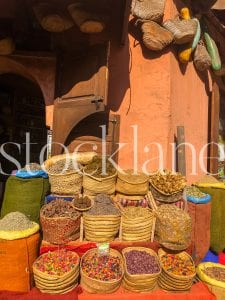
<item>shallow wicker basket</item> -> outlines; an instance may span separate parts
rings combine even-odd
[[[124,274],[123,285],[126,289],[136,292],[142,292],[151,291],[155,288],[157,284],[157,280],[160,275],[161,271],[161,269],[157,254],[151,249],[143,247],[129,247],[122,250],[122,254],[124,259],[124,266],[125,270]],[[132,250],[143,251],[144,251],[155,257],[156,261],[158,262],[159,268],[160,269],[158,273],[150,274],[137,274],[133,275],[128,272],[126,262],[125,253],[132,251]]]
[[[105,293],[111,293],[117,290],[119,287],[121,283],[124,273],[124,269],[123,260],[121,255],[117,250],[111,249],[110,250],[110,255],[113,256],[118,256],[121,260],[121,264],[122,274],[120,278],[116,280],[107,281],[103,281],[95,279],[89,277],[83,272],[82,267],[82,261],[87,257],[96,253],[97,249],[96,248],[88,251],[82,256],[81,261],[80,273],[81,275],[81,285],[83,289],[90,293],[100,293],[98,294]]]
[[[162,249],[159,249],[158,254],[162,270],[161,274],[158,280],[158,283],[161,288],[165,290],[181,292],[190,290],[191,286],[192,286],[194,277],[196,276],[196,272],[191,275],[177,275],[167,271],[161,263],[161,257],[167,253]],[[194,265],[194,263],[190,255],[184,251],[177,254],[180,257],[186,259],[190,259],[193,265]]]
[[[72,204],[74,208],[78,211],[83,212],[87,211],[93,207],[94,203],[94,199],[88,197],[91,201],[91,205],[89,207],[85,208],[81,208],[77,207],[75,203],[74,202],[75,198],[72,202]]]
[[[73,254],[77,259],[77,262],[75,266],[68,272],[62,275],[51,275],[43,272],[36,268],[35,263],[33,265],[33,269],[35,284],[37,288],[41,291],[45,293],[58,294],[62,294],[70,291],[75,288],[78,284],[79,270],[79,257],[74,251]],[[45,253],[40,256],[37,260],[46,255],[48,255]]]

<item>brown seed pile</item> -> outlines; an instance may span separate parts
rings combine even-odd
[[[116,208],[112,202],[111,198],[108,195],[104,194],[98,194],[95,198],[95,202],[94,206],[85,214],[94,215],[120,215],[120,212],[118,208]]]
[[[42,213],[44,217],[53,218],[64,217],[68,217],[73,219],[77,219],[79,216],[80,215],[75,209],[72,205],[72,204],[67,201],[61,200],[54,200],[49,203],[43,206],[41,212]]]
[[[103,161],[102,161],[101,157],[97,157],[97,156],[93,158],[92,162],[88,164],[85,168],[84,172],[98,178],[102,178],[110,176],[115,174],[116,172],[116,170],[111,163],[107,160],[106,161],[105,171],[104,169]],[[104,173],[105,172],[105,175]]]
[[[91,205],[92,204],[91,199],[86,196],[85,197],[81,197],[74,199],[73,204],[76,207],[82,209],[89,208]]]
[[[34,226],[33,222],[28,219],[23,213],[19,212],[12,212],[8,214],[5,217],[0,220],[0,230],[7,231],[20,231],[28,229],[33,227]]]

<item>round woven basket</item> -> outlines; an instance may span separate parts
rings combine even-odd
[[[70,154],[63,154],[61,155],[53,156],[44,162],[44,167],[49,176],[49,180],[51,187],[51,191],[53,194],[64,195],[73,195],[80,194],[81,192],[82,187],[83,177],[81,170],[75,170],[70,172],[59,174],[53,174],[48,171],[49,168],[57,162],[61,160],[66,159],[76,160],[77,164],[79,164],[79,160],[74,155]]]
[[[87,195],[94,196],[98,194],[104,193],[105,194],[111,195],[115,193],[115,189],[117,173],[115,171],[115,174],[113,175],[102,178],[99,178],[91,175],[87,173],[85,173],[85,169],[84,168],[83,179],[83,184],[84,194]]]
[[[83,220],[85,236],[86,240],[97,242],[108,242],[114,240],[119,231],[120,224],[121,218],[119,215],[94,215],[84,214],[83,216]]]
[[[128,195],[146,195],[148,191],[148,176],[143,173],[139,172],[137,175],[133,175],[134,171],[132,170],[125,170],[126,174],[118,173],[118,176],[116,186],[116,191],[123,194]]]
[[[65,293],[73,289],[78,285],[79,269],[79,257],[74,251],[73,254],[77,259],[77,262],[75,266],[68,272],[62,275],[51,275],[43,272],[36,268],[35,263],[33,265],[33,271],[35,283],[36,287],[41,291],[45,293],[60,294]],[[47,253],[41,255],[39,258],[47,255]]]
[[[121,262],[122,275],[119,279],[110,281],[103,281],[95,279],[89,277],[83,272],[82,267],[82,261],[87,257],[92,255],[96,253],[97,249],[91,249],[84,254],[81,259],[81,266],[80,270],[81,278],[81,285],[83,289],[90,293],[111,293],[117,290],[119,287],[121,283],[124,274],[124,270],[123,261],[121,254],[116,250],[112,249],[110,249],[110,255],[113,256],[117,256],[120,258]]]
[[[125,270],[124,275],[123,286],[127,289],[136,292],[140,292],[149,291],[153,290],[156,286],[158,277],[160,276],[161,270],[157,254],[151,249],[143,247],[128,247],[122,250],[122,254],[124,259],[124,266]],[[155,257],[156,261],[158,262],[159,268],[160,269],[158,273],[150,274],[136,274],[134,275],[129,273],[127,269],[125,253],[132,251],[133,250],[144,251]]]
[[[91,201],[91,205],[89,207],[85,208],[81,208],[77,207],[75,203],[75,198],[72,202],[72,204],[77,211],[83,212],[87,211],[93,207],[94,203],[94,199],[90,198],[89,198]]]
[[[40,221],[43,233],[43,240],[44,240],[50,243],[59,245],[61,244],[65,244],[71,241],[78,239],[80,235],[81,214],[77,213],[78,214],[77,218],[65,217],[55,217],[53,218],[44,216],[43,211],[45,209],[46,205],[45,205],[41,208],[40,215]]]
[[[173,291],[185,291],[190,290],[191,286],[192,286],[194,277],[196,276],[196,272],[191,275],[177,275],[167,271],[161,262],[161,257],[167,253],[162,249],[159,249],[158,253],[159,259],[161,266],[162,270],[159,280],[158,278],[158,283],[160,287],[166,290]],[[183,251],[177,254],[180,257],[186,259],[190,259],[193,265],[194,265],[194,263],[191,256],[187,253]]]
[[[166,203],[174,203],[182,199],[183,195],[183,190],[179,191],[178,192],[171,195],[167,195],[163,194],[151,184],[150,185],[150,190],[155,200],[158,201]]]

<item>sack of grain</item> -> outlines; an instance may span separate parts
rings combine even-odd
[[[161,22],[162,19],[164,14],[165,4],[165,0],[133,0],[132,3],[131,12],[134,16],[143,20],[151,20],[157,22]]]
[[[33,275],[32,266],[35,260],[38,256],[39,247],[40,239],[40,235],[41,234],[37,233],[26,238],[19,239],[10,241],[0,239],[0,277],[0,290],[12,291],[21,292],[29,292],[33,285]]]
[[[157,216],[156,223],[155,235],[158,242],[166,248],[172,250],[182,250],[187,249],[191,242],[192,223],[191,218],[188,213],[177,207],[173,205],[166,204],[159,206],[156,212]]]
[[[0,239],[11,240],[25,238],[39,231],[40,227],[37,223],[31,221],[23,214],[19,212],[11,212],[1,219],[0,220]]]
[[[15,176],[10,176],[7,181],[4,196],[3,203],[1,211],[1,217],[4,217],[7,213],[18,211],[26,215],[32,221],[39,223],[39,215],[41,206],[44,204],[45,197],[49,190],[49,184],[48,179],[41,178],[23,179],[19,178]]]

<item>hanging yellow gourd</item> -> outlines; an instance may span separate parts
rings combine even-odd
[[[183,63],[187,63],[190,59],[192,51],[192,49],[191,44],[188,44],[187,48],[184,49],[180,51],[178,55],[179,59],[180,62]],[[185,8],[182,8],[180,12],[182,19],[187,20],[191,19],[190,18],[190,12],[188,8],[187,7],[183,7]]]

